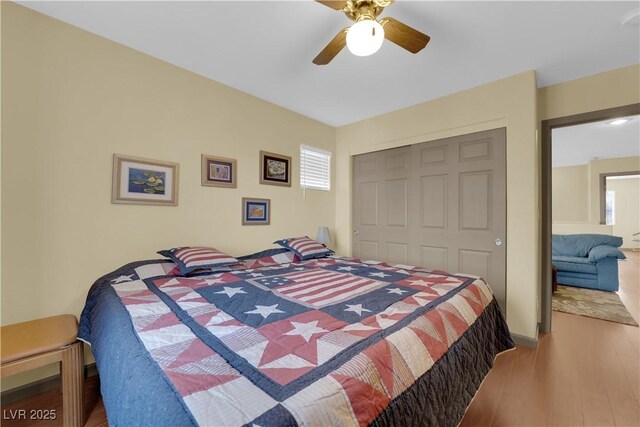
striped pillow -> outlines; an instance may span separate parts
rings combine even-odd
[[[306,260],[316,258],[321,258],[333,254],[333,251],[327,248],[322,244],[305,236],[301,237],[289,238],[273,242],[292,251],[299,256],[302,260]]]
[[[204,269],[212,269],[217,267],[221,267],[238,262],[237,259],[214,248],[202,247],[181,247],[168,250],[157,251],[157,253],[170,259],[177,264],[182,275],[186,275],[195,270]]]

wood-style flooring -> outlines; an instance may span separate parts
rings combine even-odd
[[[553,311],[552,334],[540,334],[537,350],[521,347],[500,355],[467,411],[459,427],[487,426],[640,426],[640,328]],[[627,252],[628,260],[620,262],[620,296],[634,318],[639,322],[640,276],[640,253]],[[98,377],[87,378],[85,389],[85,406],[88,416],[86,426],[107,426],[105,409],[99,395]],[[57,409],[58,414],[62,413],[62,400],[59,390],[52,390],[3,407],[3,412],[18,409]],[[2,420],[2,426],[63,426],[60,415],[55,421],[30,422]]]
[[[537,350],[521,347],[499,356],[467,411],[460,427],[479,426],[640,426],[640,328],[611,322],[558,312],[552,312],[552,334],[540,334]],[[629,260],[620,262],[620,288],[619,295],[633,317],[640,322],[638,306],[640,293],[640,253],[625,252]]]
[[[63,426],[62,411],[62,395],[59,389],[53,389],[13,403],[9,405],[2,405],[2,417],[0,423],[3,427],[13,426],[11,427],[52,427]],[[86,426],[95,427],[107,427],[106,413],[100,397],[99,382],[98,376],[92,376],[85,379],[84,392],[84,405],[86,420]],[[55,420],[44,420],[22,419],[16,416],[18,410],[25,410],[27,419],[31,416],[31,411],[45,410],[49,411],[54,410],[56,414]]]

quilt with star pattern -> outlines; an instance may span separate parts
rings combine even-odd
[[[91,289],[81,319],[78,337],[91,344],[100,376],[103,397],[110,425],[293,426],[418,425],[457,425],[497,354],[513,347],[509,332],[488,284],[481,277],[333,256],[305,261],[272,264],[192,277],[173,276],[175,265],[162,260],[133,263],[99,279]]]

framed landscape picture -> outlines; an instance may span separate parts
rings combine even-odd
[[[248,198],[242,198],[242,225],[270,225],[270,199]]]
[[[262,184],[284,186],[291,186],[291,157],[263,151],[260,151],[260,183]]]
[[[212,156],[202,154],[201,159],[201,170],[202,168],[201,182],[203,186],[221,187],[232,188],[236,188],[237,184],[236,178],[237,174],[237,160],[228,158]]]
[[[178,205],[178,181],[179,167],[178,163],[147,159],[129,156],[114,154],[113,163],[112,204],[141,204],[174,206]]]

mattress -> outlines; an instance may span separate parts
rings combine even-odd
[[[110,425],[203,426],[257,425],[262,426],[457,425],[482,381],[491,368],[496,355],[515,346],[489,285],[480,277],[334,256],[298,262],[248,262],[243,265],[254,267],[188,277],[175,275],[174,264],[162,260],[133,262],[97,280],[89,292],[80,323],[78,337],[91,345],[100,376],[102,395]]]

